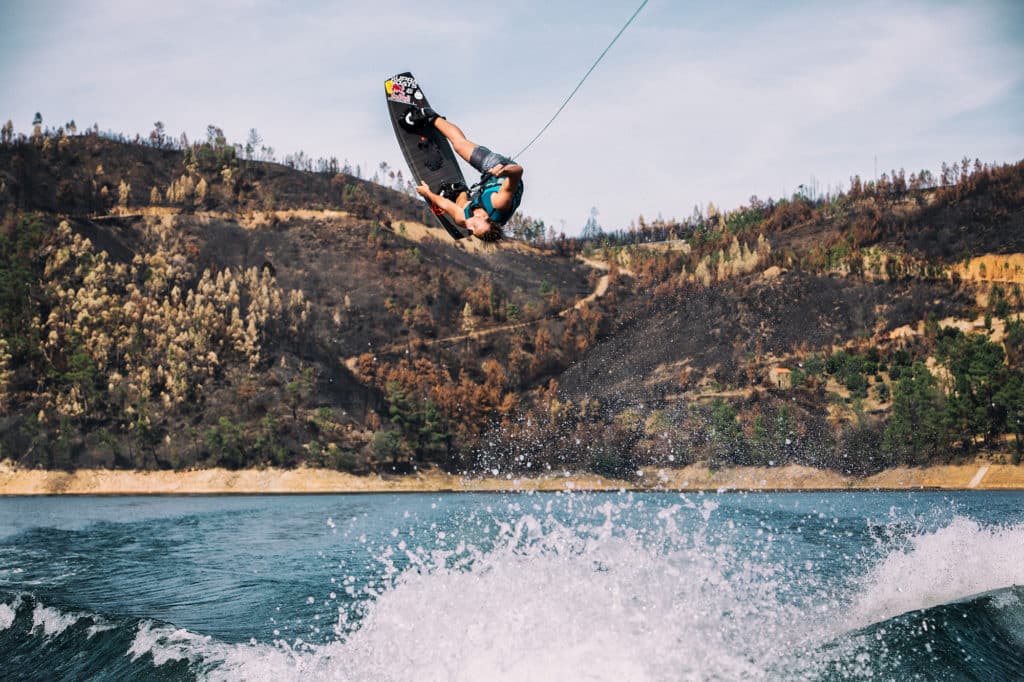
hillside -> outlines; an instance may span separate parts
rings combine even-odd
[[[559,336],[567,322],[557,314],[591,291],[588,269],[565,256],[520,245],[486,249],[454,243],[444,232],[419,224],[425,213],[421,201],[340,173],[309,173],[270,163],[240,160],[226,149],[164,150],[87,135],[61,138],[64,144],[25,140],[0,146],[0,208],[3,212],[3,417],[0,421],[0,454],[29,466],[172,468],[195,465],[320,464],[362,471],[381,465],[370,444],[374,433],[397,434],[389,425],[408,426],[390,407],[397,400],[386,384],[358,380],[345,365],[380,347],[383,359],[425,354],[431,370],[445,373],[449,399],[462,403],[486,381],[486,358],[507,357],[513,345],[525,362],[514,379],[486,386],[498,394],[467,413],[477,419],[463,439],[487,426],[482,414],[501,404],[511,392],[554,376],[568,361],[549,345],[534,353],[531,335]],[[410,446],[396,440],[386,454],[394,469],[406,466]],[[117,187],[155,187],[138,202]],[[194,159],[218,154],[219,161],[196,165]],[[514,329],[516,333],[487,334],[489,328]],[[379,362],[378,372],[399,371]],[[454,453],[454,439],[443,450]]]
[[[0,147],[0,308],[0,455],[27,466],[162,469],[308,464],[355,472],[403,472],[430,463],[455,471],[537,471],[557,467],[628,477],[648,465],[811,464],[858,474],[888,466],[1018,450],[1014,433],[1024,415],[1024,326],[1019,322],[1024,236],[1024,164],[996,168],[964,163],[937,181],[894,173],[838,196],[758,201],[726,213],[712,208],[680,223],[656,223],[582,240],[549,240],[526,218],[514,230],[532,238],[493,246],[454,241],[432,226],[420,200],[325,165],[319,173],[246,158],[218,137],[188,146],[39,131],[31,137],[6,135]]]
[[[602,255],[634,273],[631,285],[650,294],[637,302],[618,331],[563,374],[560,380],[562,398],[580,406],[596,399],[608,408],[607,429],[621,451],[625,443],[638,463],[687,462],[704,459],[721,464],[801,463],[863,473],[894,464],[916,464],[983,451],[1012,452],[1019,459],[1020,375],[1022,353],[1020,240],[1024,234],[1024,164],[993,169],[965,163],[939,187],[912,189],[885,181],[864,186],[854,179],[858,192],[814,200],[799,196],[779,202],[756,202],[727,214],[713,213],[680,224],[647,226],[647,233],[688,237],[680,248],[643,243],[643,231],[604,240]]]

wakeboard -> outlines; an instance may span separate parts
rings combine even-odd
[[[442,186],[450,183],[465,185],[465,180],[452,147],[446,138],[434,126],[424,126],[422,130],[411,132],[399,123],[411,107],[429,107],[427,99],[411,73],[405,72],[393,76],[385,81],[387,107],[396,136],[415,183],[426,182],[434,193],[439,193]],[[442,210],[425,199],[436,219],[455,240],[469,236],[469,231],[460,227]]]

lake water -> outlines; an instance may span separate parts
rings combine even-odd
[[[88,497],[0,498],[0,677],[8,679],[658,680],[1024,679],[1024,587],[1024,538],[1024,494],[1015,492],[911,493],[665,494],[648,493],[462,494],[209,497]]]

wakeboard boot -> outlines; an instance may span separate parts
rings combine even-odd
[[[410,107],[399,121],[400,125],[406,130],[410,132],[420,132],[425,128],[433,125],[437,118],[445,118],[429,107]]]
[[[438,190],[438,194],[452,201],[456,201],[459,195],[464,192],[468,193],[469,189],[463,182],[447,182],[441,184]]]

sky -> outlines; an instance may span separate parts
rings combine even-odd
[[[822,190],[846,186],[854,173],[867,180],[892,169],[932,170],[965,156],[993,164],[1024,159],[1024,3],[1017,0],[792,2],[788,1],[651,0],[549,129],[518,160],[524,167],[525,196],[520,211],[569,234],[578,234],[594,208],[604,230],[626,229],[637,217],[683,219],[710,202],[726,210],[746,204],[751,196],[780,198],[812,183]],[[243,143],[253,127],[279,158],[301,150],[313,158],[334,156],[371,175],[381,162],[406,168],[386,114],[383,81],[395,72],[413,71],[434,108],[464,129],[471,140],[513,156],[541,129],[636,8],[640,0],[479,2],[221,0],[168,2],[5,0],[0,7],[0,117],[27,134],[36,111],[50,127],[70,122],[145,138],[160,120],[169,134],[203,140],[208,124],[220,126],[230,141]]]

